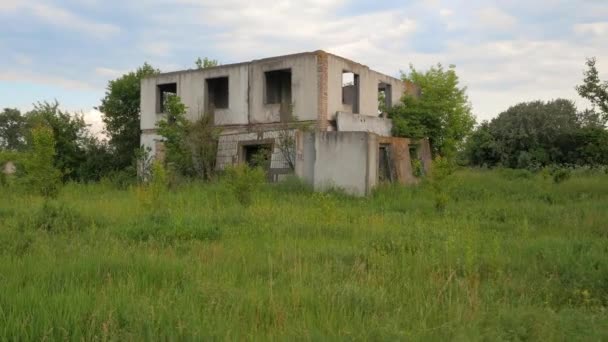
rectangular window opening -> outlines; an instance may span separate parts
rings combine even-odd
[[[380,182],[393,182],[395,178],[392,165],[392,161],[391,148],[390,144],[379,144],[378,173],[378,177]]]
[[[260,167],[265,170],[270,170],[270,165],[272,153],[272,144],[250,144],[248,145],[243,145],[243,149],[242,153],[245,163],[251,167]]]
[[[229,81],[228,77],[219,77],[217,78],[206,79],[207,91],[207,104],[208,110],[212,111],[215,109],[227,109],[229,106]]]
[[[292,76],[291,69],[285,69],[281,70],[277,70],[265,72],[265,104],[280,104],[289,105],[292,101],[292,89],[291,82]]]
[[[392,105],[392,86],[389,84],[380,82],[378,88],[378,114],[381,116],[385,116]]]
[[[351,106],[351,111],[356,114],[359,113],[359,75],[349,71],[343,71],[342,78],[342,104]]]
[[[166,106],[168,98],[172,95],[174,96],[177,95],[177,83],[169,83],[165,84],[161,84],[157,85],[157,99],[158,97],[157,106],[157,113],[166,113]]]

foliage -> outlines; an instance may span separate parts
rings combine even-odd
[[[203,69],[213,67],[220,65],[218,61],[213,59],[210,59],[206,57],[203,59],[202,60],[199,56],[195,62],[197,69]]]
[[[248,206],[252,203],[252,198],[255,193],[265,181],[265,173],[263,167],[256,167],[252,168],[245,164],[239,164],[237,165],[231,165],[226,168],[225,173],[225,181],[230,190],[241,205]]]
[[[87,158],[85,147],[85,141],[91,141],[91,137],[83,118],[82,115],[67,112],[60,109],[60,104],[56,101],[51,103],[47,102],[41,102],[34,104],[34,109],[26,114],[27,120],[27,125],[29,129],[41,125],[43,125],[52,129],[57,151],[54,161],[54,165],[62,172],[64,181],[71,180],[83,180],[88,178],[88,175],[79,173],[81,165]],[[31,137],[25,137],[29,140]]]
[[[450,176],[453,174],[455,167],[452,161],[445,157],[437,156],[433,161],[432,166],[430,184],[434,195],[435,207],[437,211],[444,212],[449,201],[448,189]]]
[[[125,171],[116,171],[114,168],[114,155],[109,146],[105,141],[101,141],[94,137],[89,136],[82,139],[81,142],[84,153],[84,157],[79,166],[77,172],[80,181],[95,182],[100,180],[104,177],[117,174],[119,172],[123,172]]]
[[[574,103],[568,100],[559,99],[547,102],[537,101],[517,104],[501,114],[490,122],[484,122],[475,131],[467,141],[466,154],[471,165],[486,166],[502,166],[535,170],[547,165],[557,164],[600,165],[606,163],[608,131],[594,124],[590,124],[586,113],[578,113]]]
[[[432,150],[434,155],[441,155],[451,157],[461,146],[464,140],[470,133],[475,122],[466,92],[466,87],[459,87],[459,79],[453,65],[446,70],[440,63],[425,72],[418,71],[411,64],[409,74],[402,73],[402,79],[416,84],[420,90],[419,96],[405,94],[400,105],[392,107],[389,111],[389,116],[393,121],[393,135],[402,137],[417,138],[429,137]]]
[[[0,307],[0,340],[288,340],[309,339],[313,340],[498,341],[520,340],[543,341],[577,340],[604,341],[608,339],[606,312],[608,305],[607,270],[608,175],[594,171],[573,171],[569,181],[551,187],[553,181],[528,172],[529,178],[508,178],[498,170],[457,170],[448,193],[450,201],[442,213],[437,212],[431,185],[425,182],[415,187],[385,186],[368,199],[307,192],[291,193],[269,183],[253,193],[251,205],[244,208],[227,190],[223,182],[196,182],[165,194],[164,204],[172,213],[163,223],[155,223],[137,202],[137,194],[101,184],[66,184],[59,199],[70,209],[66,216],[80,217],[73,229],[21,229],[18,224],[43,207],[43,199],[20,193],[0,197]]]
[[[188,126],[188,130],[186,136],[187,145],[190,151],[192,160],[192,166],[196,176],[202,179],[211,180],[214,175],[217,152],[218,141],[221,130],[214,126],[212,116],[202,115],[198,120]]]
[[[608,121],[608,81],[601,81],[599,77],[599,73],[596,67],[596,58],[588,58],[586,62],[587,69],[584,73],[585,78],[582,85],[576,86],[576,90],[581,97],[589,101],[593,106],[589,113],[597,113],[600,122],[600,126],[603,127]]]
[[[134,72],[129,72],[114,80],[109,81],[107,86],[105,95],[98,109],[103,115],[102,119],[106,127],[106,131],[109,137],[109,143],[113,156],[113,169],[118,170],[124,169],[130,167],[135,163],[136,153],[140,145],[140,84],[142,79],[159,73],[159,70],[146,63]]]
[[[25,144],[24,134],[26,127],[26,119],[18,109],[5,108],[0,114],[0,150],[10,150],[15,151],[25,149]]]
[[[298,117],[293,114],[293,103],[289,109],[289,115],[287,120],[282,123],[277,133],[276,143],[279,151],[291,170],[295,170],[296,146],[295,135],[295,131],[306,132],[310,131],[311,127],[309,123],[299,121]]]
[[[166,108],[166,116],[157,122],[157,133],[163,137],[163,142],[166,150],[165,163],[171,170],[181,175],[190,176],[194,176],[195,172],[193,162],[192,153],[188,144],[188,134],[191,124],[185,116],[187,107],[183,104],[178,96],[172,95],[167,98]]]
[[[563,182],[567,180],[571,177],[571,172],[569,169],[565,168],[557,168],[552,171],[552,176],[554,183],[558,184]]]
[[[24,167],[25,175],[22,181],[31,191],[39,194],[45,197],[56,197],[59,191],[61,183],[61,171],[54,166],[54,159],[56,154],[55,145],[56,145],[52,129],[45,126],[37,126],[32,129],[31,134],[31,143],[30,150],[22,162]]]
[[[210,180],[214,173],[217,149],[217,143],[219,138],[220,130],[214,126],[211,116],[201,115],[199,119],[193,123],[185,117],[187,108],[178,96],[170,96],[167,100],[167,116],[158,122],[157,121],[158,134],[162,136],[166,151],[165,162],[171,170],[182,176],[193,177],[195,176],[204,179]]]

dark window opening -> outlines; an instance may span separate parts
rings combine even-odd
[[[272,153],[272,144],[253,144],[251,145],[243,145],[243,155],[245,163],[251,167],[260,167],[266,170],[270,168],[271,157]]]
[[[157,99],[158,97],[157,106],[157,113],[166,113],[167,108],[166,107],[167,101],[169,97],[177,95],[177,83],[170,83],[164,84],[157,85]]]
[[[346,105],[350,105],[353,113],[359,113],[359,75],[352,72],[347,71],[343,71],[342,78],[342,103]]]
[[[420,156],[420,145],[418,144],[410,144],[409,147],[410,159],[412,170],[413,175],[416,177],[420,177],[424,175],[424,170],[421,157]]]
[[[378,112],[381,117],[388,112],[392,105],[392,85],[384,83],[380,83],[378,87]]]
[[[207,91],[207,99],[208,109],[212,110],[215,109],[225,109],[229,107],[229,81],[228,77],[219,77],[219,78],[206,79]]]
[[[391,152],[391,146],[388,144],[382,144],[379,146],[378,171],[378,178],[380,182],[393,182],[395,178],[395,174],[394,174],[392,157]]]
[[[283,70],[278,70],[265,72],[266,89],[266,104],[290,104],[292,95],[291,92],[291,79],[292,77],[290,69],[285,69]]]

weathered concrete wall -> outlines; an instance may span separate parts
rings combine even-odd
[[[150,155],[152,156],[156,156],[158,151],[157,150],[157,142],[162,141],[162,137],[155,133],[151,131],[143,131],[141,135],[140,142],[143,147],[150,150]]]
[[[359,195],[367,195],[377,183],[378,147],[378,140],[376,135],[365,132],[309,132],[304,134],[296,139],[303,145],[298,147],[298,157],[296,167],[296,174],[313,185],[316,190],[323,190],[333,187],[340,187],[350,194]]]
[[[406,84],[400,80],[371,70],[367,66],[333,55],[329,55],[328,62],[328,112],[331,120],[334,120],[337,112],[352,112],[351,106],[342,104],[342,75],[344,71],[352,72],[359,75],[360,90],[359,93],[359,114],[371,116],[378,116],[378,86],[381,82],[391,85],[391,95],[392,105],[398,104],[406,89]]]
[[[177,83],[177,94],[187,107],[187,117],[191,120],[195,120],[206,114],[213,114],[215,125],[229,125],[248,124],[248,64],[237,64],[237,65],[163,74],[154,77],[146,78],[141,81],[141,122],[140,126],[141,130],[154,129],[157,121],[163,117],[163,113],[157,113],[157,86],[162,84]],[[206,80],[219,77],[228,77],[228,96],[229,104],[227,109],[215,109],[215,113],[209,113],[206,104],[207,85]]]
[[[249,95],[250,105],[249,122],[253,124],[258,123],[280,122],[280,104],[266,104],[264,91],[265,85],[265,72],[276,70],[291,69],[292,97],[293,115],[300,120],[313,120],[317,119],[318,111],[317,92],[318,84],[316,55],[311,53],[305,53],[278,58],[272,58],[254,61],[250,65],[249,75],[250,79],[250,91]]]
[[[392,120],[383,118],[342,112],[338,112],[336,116],[337,128],[338,131],[358,131],[369,132],[377,134],[380,136],[390,136],[392,129]]]
[[[379,137],[379,144],[389,145],[391,150],[392,166],[396,174],[396,182],[406,185],[418,183],[419,179],[414,176],[412,168],[410,151],[409,148],[411,139],[394,137]]]
[[[279,135],[279,131],[262,131],[258,132],[254,132],[233,134],[229,134],[220,136],[218,144],[218,151],[216,161],[216,170],[224,170],[227,166],[245,162],[242,158],[241,148],[243,143],[252,144],[257,142],[262,143],[272,143],[272,150],[270,166],[270,172],[272,180],[276,181],[281,179],[282,176],[294,172],[290,168],[289,164],[279,147],[279,143],[277,139]],[[296,130],[285,130],[284,133],[294,136]],[[292,159],[295,160],[295,155]]]

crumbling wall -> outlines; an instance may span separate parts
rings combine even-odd
[[[365,132],[306,132],[296,140],[302,145],[298,146],[296,169],[296,174],[314,186],[315,190],[323,190],[333,187],[338,187],[353,195],[368,195],[377,183],[378,153],[378,140],[376,135]]]
[[[216,170],[223,170],[228,166],[244,162],[241,150],[244,144],[257,144],[255,143],[265,144],[272,143],[269,174],[272,181],[280,181],[284,176],[293,172],[280,147],[280,143],[277,138],[279,137],[280,131],[274,131],[266,131],[221,135],[218,142],[218,151],[216,159]],[[280,133],[285,134],[295,135],[295,130],[285,130]],[[295,155],[292,159],[295,160]]]
[[[337,131],[356,131],[369,132],[377,134],[380,136],[391,136],[392,126],[392,120],[383,118],[340,112],[338,112],[336,117],[337,127]]]

